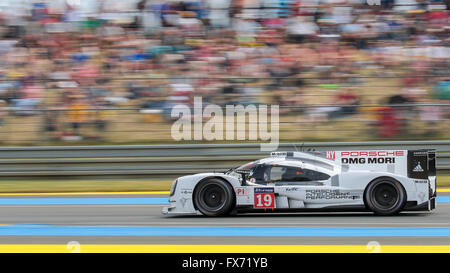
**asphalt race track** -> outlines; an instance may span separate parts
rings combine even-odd
[[[168,245],[168,251],[182,251],[183,244],[194,252],[214,251],[213,245],[245,246],[252,245],[251,249],[243,250],[250,252],[276,250],[275,246],[281,249],[289,249],[288,246],[327,246],[329,251],[344,246],[364,246],[368,251],[374,243],[377,246],[403,246],[412,251],[421,246],[443,247],[441,251],[450,252],[450,190],[441,188],[436,211],[428,212],[407,212],[391,217],[376,216],[371,213],[319,213],[247,214],[218,218],[212,218],[201,216],[165,216],[161,214],[161,209],[167,201],[167,195],[151,193],[147,194],[127,194],[31,195],[0,195],[0,252],[17,251],[26,251],[30,245],[54,245],[65,246],[74,242],[82,247],[86,245],[122,245],[129,248],[118,248],[117,252],[138,250],[135,245]]]

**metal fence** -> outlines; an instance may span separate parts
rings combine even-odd
[[[368,75],[334,76],[329,73],[318,72],[312,76],[295,77],[285,76],[272,76],[267,78],[239,76],[223,77],[152,76],[139,77],[128,74],[124,77],[107,78],[107,83],[102,83],[103,77],[89,78],[92,83],[75,88],[64,86],[58,86],[58,83],[73,81],[47,78],[34,78],[28,81],[41,83],[45,91],[32,107],[27,99],[20,99],[20,93],[12,87],[9,93],[0,95],[0,99],[8,102],[6,107],[0,104],[0,145],[62,145],[70,143],[79,144],[141,144],[168,143],[173,141],[167,137],[171,130],[170,109],[166,103],[176,103],[168,99],[173,91],[171,85],[177,83],[187,83],[196,89],[195,95],[201,94],[204,102],[222,105],[238,104],[247,105],[269,104],[280,105],[280,139],[284,141],[295,141],[300,138],[309,141],[343,141],[447,139],[450,128],[450,105],[447,100],[431,99],[437,95],[431,91],[440,75],[416,75],[424,80],[415,101],[420,102],[415,104],[406,103],[398,105],[387,102],[390,97],[402,94],[402,81],[406,75]],[[337,102],[339,94],[348,91],[347,86],[351,89],[356,101],[352,104]],[[81,96],[85,99],[81,108],[76,104],[65,102],[65,95]],[[213,90],[199,92],[200,82],[205,80],[216,82],[210,86]],[[224,91],[224,87],[233,87],[234,92]],[[84,119],[73,128],[76,118]],[[1,84],[15,79],[0,79]],[[398,109],[401,113],[391,113],[393,109]]]
[[[208,144],[160,145],[89,146],[50,146],[28,147],[6,147],[0,148],[0,178],[36,177],[125,177],[135,176],[151,178],[159,177],[170,178],[182,175],[208,171],[221,171],[241,164],[268,156],[268,152],[261,152],[259,143],[247,144]],[[380,149],[417,149],[432,148],[437,150],[437,170],[441,173],[450,171],[450,140],[444,141],[360,142],[327,142],[305,143],[280,143],[278,150],[283,151],[293,151],[313,149],[318,151],[335,150]]]
[[[450,104],[424,104],[383,105],[379,104],[340,105],[322,104],[296,106],[280,105],[279,138],[283,141],[294,141],[301,139],[308,141],[355,141],[388,140],[430,140],[447,139],[450,128]],[[25,110],[27,116],[17,116],[14,109],[3,109],[10,113],[3,118],[4,123],[0,128],[0,144],[5,145],[52,145],[64,143],[71,143],[91,145],[96,144],[127,144],[176,143],[170,136],[174,119],[171,119],[171,108],[163,107],[149,109],[134,107],[111,107],[99,108],[87,107],[80,109],[45,109]],[[70,117],[72,112],[83,113],[85,119],[74,128]],[[244,131],[248,135],[250,130],[248,122],[240,125],[236,119],[236,131]],[[270,113],[267,120],[270,126]]]

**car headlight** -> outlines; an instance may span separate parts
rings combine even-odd
[[[172,184],[171,187],[170,192],[170,196],[173,196],[175,192],[178,180],[177,178]]]

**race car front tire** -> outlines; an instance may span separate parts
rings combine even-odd
[[[196,207],[203,215],[210,216],[223,216],[229,214],[233,208],[235,204],[235,200],[234,193],[232,186],[224,180],[216,178],[210,178],[199,183],[196,187],[194,193],[194,203]]]
[[[377,215],[383,215],[385,216],[398,214],[404,207],[406,203],[406,193],[402,185],[397,180],[387,177],[383,177],[376,179],[369,184],[365,191],[364,198],[366,206]]]

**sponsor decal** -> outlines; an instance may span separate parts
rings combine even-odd
[[[239,196],[247,196],[248,192],[246,188],[244,187],[238,187],[234,190],[236,191],[236,195]]]
[[[418,196],[419,198],[419,200],[424,201],[425,199],[425,193],[421,192],[420,192]]]
[[[192,190],[190,189],[181,189],[180,193],[181,191],[181,194],[192,194]]]
[[[428,183],[428,180],[414,180],[415,183],[420,184],[424,184]]]
[[[286,188],[285,191],[288,192],[298,191],[301,189],[294,187],[292,188]]]
[[[341,158],[341,163],[346,164],[391,164],[395,164],[395,157],[371,157],[367,158],[361,157],[359,158]]]
[[[182,198],[179,200],[183,208],[185,207],[186,203],[186,201],[189,199],[182,197],[184,198]]]
[[[342,164],[396,164],[396,158],[406,156],[405,151],[399,150],[391,150],[393,151],[385,150],[381,150],[379,151],[344,151],[338,152],[341,158],[340,160]],[[326,156],[332,158],[332,155]]]
[[[420,164],[420,163],[419,161],[417,165],[413,170],[413,172],[423,172],[424,170]]]
[[[256,188],[254,189],[254,193],[274,193],[274,188],[272,187],[262,187],[260,188]]]
[[[306,199],[312,200],[319,199],[351,199],[349,200],[359,199],[360,197],[356,195],[352,195],[350,192],[342,193],[338,190],[306,190]]]
[[[275,203],[274,188],[270,187],[266,187],[262,188],[255,188],[254,191],[254,208],[272,208],[272,210],[275,206]]]
[[[408,177],[415,179],[428,179],[428,160],[427,153],[422,151],[408,151]]]
[[[397,151],[387,151],[381,150],[379,151],[344,151],[340,152],[341,157],[364,157],[362,156],[371,157],[387,157],[392,156],[396,157],[405,156],[405,152],[401,150]]]
[[[271,157],[287,157],[287,152],[272,152],[271,155]]]
[[[335,160],[335,151],[327,151],[326,154],[326,158],[329,159]]]

